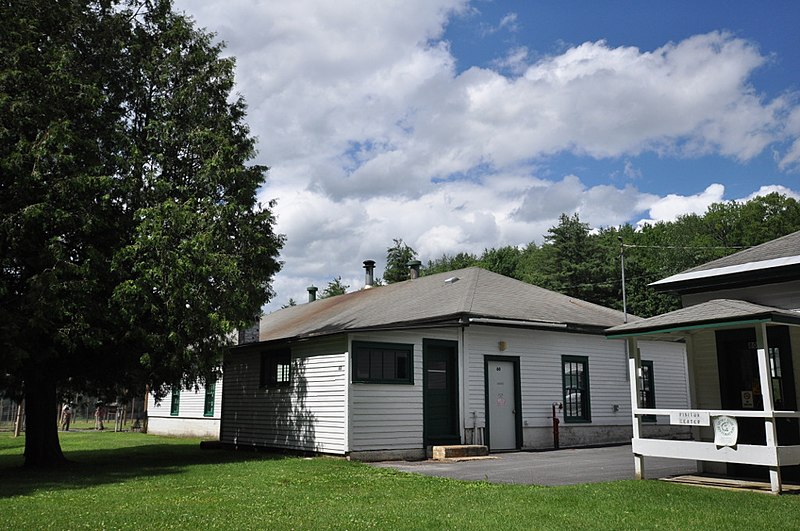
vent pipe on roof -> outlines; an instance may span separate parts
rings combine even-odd
[[[308,302],[314,302],[316,299],[316,294],[318,290],[318,288],[312,285],[307,288],[308,294]]]
[[[365,272],[365,289],[373,287],[374,283],[374,276],[375,260],[364,260],[363,265]]]
[[[418,260],[414,260],[407,263],[407,265],[410,269],[410,279],[415,279],[419,278],[420,274],[420,270],[421,262]]]

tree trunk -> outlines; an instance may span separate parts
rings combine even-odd
[[[56,387],[55,382],[44,372],[31,371],[25,381],[25,418],[26,422],[25,435],[25,467],[52,467],[67,463],[61,449],[58,434],[58,419]]]

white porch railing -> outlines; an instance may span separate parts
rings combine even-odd
[[[692,413],[707,414],[712,417],[717,416],[723,416],[751,418],[800,418],[800,411],[773,411],[769,413],[762,410],[722,410],[700,409],[673,409],[651,408],[633,408],[633,414],[637,416],[656,415],[668,416],[674,413]]]
[[[774,445],[767,444],[769,438],[765,436],[765,445],[737,444],[733,446],[718,446],[714,442],[653,439],[645,438],[635,433],[632,443],[633,452],[637,460],[646,457],[657,457],[766,466],[772,469],[784,466],[800,465],[800,445],[781,446],[775,441]],[[776,411],[768,412],[757,410],[722,410],[688,409],[634,408],[633,413],[635,419],[647,415],[671,416],[682,414],[687,414],[709,418],[724,416],[736,418],[761,418],[767,423],[773,423],[776,419],[787,418],[800,418],[800,411]],[[774,491],[779,492],[782,487],[780,482],[771,481]],[[706,425],[698,425],[695,427],[709,427]]]
[[[783,490],[780,467],[800,464],[800,446],[779,446],[776,419],[791,418],[800,418],[800,413],[796,411],[776,411],[772,387],[770,364],[767,354],[769,350],[766,322],[755,324],[756,350],[760,387],[762,391],[763,410],[727,410],[642,408],[641,396],[641,359],[636,337],[628,338],[626,346],[628,355],[632,411],[633,447],[636,478],[644,478],[644,456],[690,459],[695,460],[760,465],[768,467],[772,492],[779,493]],[[698,414],[705,426],[710,418],[721,416],[764,419],[765,445],[741,444],[718,446],[714,442],[654,440],[642,437],[642,415],[669,415],[673,414]],[[690,422],[682,425],[701,426]]]

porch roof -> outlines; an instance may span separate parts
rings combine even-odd
[[[706,328],[719,328],[729,326],[768,322],[784,324],[800,325],[800,312],[756,304],[742,300],[724,299],[716,299],[649,318],[608,328],[605,333],[608,339],[647,335],[668,334]]]

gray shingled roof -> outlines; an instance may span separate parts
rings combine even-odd
[[[606,336],[610,338],[622,336],[667,333],[681,330],[701,328],[715,325],[732,324],[739,322],[765,321],[792,324],[800,324],[800,312],[791,311],[752,303],[740,300],[722,299],[716,299],[638,321],[612,327],[606,330]]]
[[[473,267],[359,291],[282,309],[263,317],[260,324],[260,341],[267,341],[313,337],[351,331],[390,328],[411,328],[419,326],[456,324],[463,319],[484,318],[523,322],[516,325],[545,326],[555,323],[586,331],[599,331],[624,321],[621,312],[551,291],[478,268]]]
[[[800,256],[800,230],[788,235],[769,241],[757,246],[737,252],[727,256],[684,271],[685,273],[697,271],[702,271],[775,259],[796,256]]]
[[[741,279],[765,274],[774,282],[777,277],[791,275],[800,267],[800,231],[799,231],[765,243],[701,265],[649,284],[659,290],[680,292],[691,289],[702,289],[742,280]],[[761,281],[766,279],[765,275],[760,277]]]

